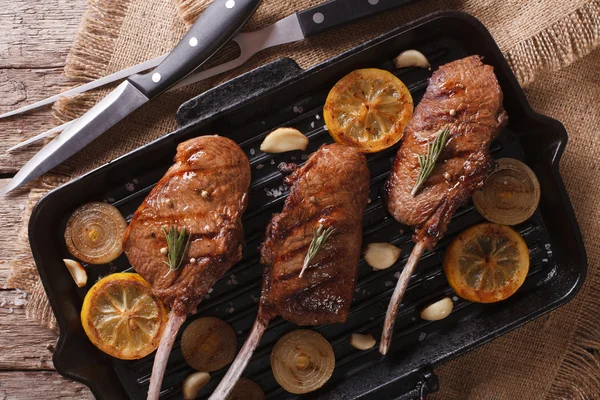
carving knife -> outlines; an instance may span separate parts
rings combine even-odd
[[[67,159],[139,107],[172,87],[191,73],[211,56],[237,33],[255,11],[262,0],[215,0],[202,14],[184,37],[170,54],[153,70],[145,74],[132,75],[74,123],[70,125],[58,136],[33,157],[15,176],[4,189],[4,193],[8,193],[15,188],[36,178]]]
[[[332,0],[290,15],[259,31],[238,33],[233,39],[240,46],[240,55],[235,59],[206,70],[193,74],[168,90],[173,90],[225,72],[240,66],[256,53],[270,47],[302,40],[309,36],[340,25],[365,17],[410,3],[416,0]],[[160,63],[167,55],[163,55],[66,91],[62,93],[20,108],[1,115],[0,118],[11,116],[55,102],[58,98],[88,91],[119,80],[154,67]],[[39,134],[7,150],[12,151],[44,138],[66,127],[68,123]]]

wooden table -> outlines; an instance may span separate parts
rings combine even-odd
[[[66,57],[85,7],[85,0],[5,0],[0,8],[0,114],[60,92],[71,84],[62,74]],[[93,397],[87,387],[64,378],[54,371],[51,359],[57,335],[25,318],[26,294],[6,285],[9,265],[5,262],[12,256],[14,232],[24,223],[22,214],[26,193],[0,200],[0,223],[4,233],[0,238],[0,399],[88,399]],[[57,124],[50,112],[50,107],[21,116],[0,121],[0,188],[4,187],[25,161],[41,148],[39,144],[9,155],[4,152],[7,148]]]

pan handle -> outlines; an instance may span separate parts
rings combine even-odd
[[[282,58],[248,72],[207,91],[189,100],[181,105],[177,113],[177,121],[180,128],[206,119],[214,115],[239,106],[242,102],[257,98],[267,91],[295,78],[303,71],[294,60],[287,58]]]
[[[439,382],[438,378],[435,374],[432,369],[428,367],[425,367],[418,371],[420,372],[421,378],[417,384],[418,395],[420,400],[426,399],[429,394],[436,392],[439,388]]]

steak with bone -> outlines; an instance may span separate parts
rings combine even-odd
[[[456,210],[467,202],[475,190],[482,185],[492,166],[492,159],[489,153],[490,144],[509,120],[502,106],[503,95],[492,66],[482,64],[481,57],[475,55],[445,64],[433,73],[423,98],[416,108],[412,119],[407,126],[403,142],[397,153],[386,188],[388,210],[398,222],[415,228],[415,234],[413,238],[416,244],[398,281],[387,310],[380,348],[381,354],[386,354],[389,348],[394,324],[399,305],[415,267],[425,249],[432,249],[444,233]],[[450,136],[431,174],[419,191],[413,196],[412,192],[417,180],[420,168],[418,157],[427,153],[428,146],[444,128],[450,128]]]
[[[158,399],[166,365],[176,336],[188,313],[194,312],[202,299],[217,280],[229,269],[241,259],[244,236],[241,218],[247,206],[250,177],[250,164],[242,149],[230,139],[219,136],[201,136],[178,145],[174,164],[156,185],[135,213],[125,234],[123,242],[124,250],[132,266],[151,286],[155,294],[172,309],[155,358],[147,399]],[[185,227],[189,240],[189,246],[178,269],[172,270],[165,263],[167,257],[161,249],[168,247],[164,230],[169,231],[172,226],[181,231]]]
[[[369,192],[369,172],[364,155],[353,148],[335,144],[323,146],[309,158],[303,166],[295,170],[285,181],[291,188],[281,213],[274,216],[266,232],[266,238],[261,249],[261,262],[264,266],[262,293],[257,318],[245,344],[210,399],[224,399],[233,388],[250,359],[270,321],[277,316],[299,325],[313,325],[344,322],[348,314],[354,291],[361,249],[363,212],[367,204]],[[304,259],[318,227],[334,229],[325,244],[303,271]]]

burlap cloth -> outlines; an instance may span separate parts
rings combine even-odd
[[[563,121],[571,138],[561,164],[561,171],[581,226],[589,257],[588,279],[579,295],[567,305],[467,355],[438,368],[442,390],[432,397],[439,399],[600,399],[600,306],[599,243],[600,209],[596,206],[600,193],[600,50],[593,51],[600,43],[600,0],[436,0],[425,0],[413,5],[296,43],[267,50],[253,58],[243,66],[227,74],[163,96],[147,105],[63,165],[32,185],[27,212],[46,191],[62,183],[158,137],[175,128],[175,112],[180,103],[216,84],[271,60],[284,56],[293,57],[301,67],[308,67],[415,18],[437,10],[458,9],[472,13],[487,26],[503,51],[535,110]],[[164,53],[174,46],[209,0],[89,0],[89,8],[83,19],[65,67],[65,74],[75,81],[84,81],[99,77]],[[13,268],[10,283],[31,292],[26,314],[53,329],[55,322],[32,261],[24,225],[19,237],[22,250],[11,260]],[[246,28],[254,31],[295,11],[317,4],[319,0],[265,0]],[[105,94],[105,89],[61,101],[53,108],[57,117],[62,122],[80,114]],[[217,56],[217,61],[236,55],[235,47],[229,46]]]

